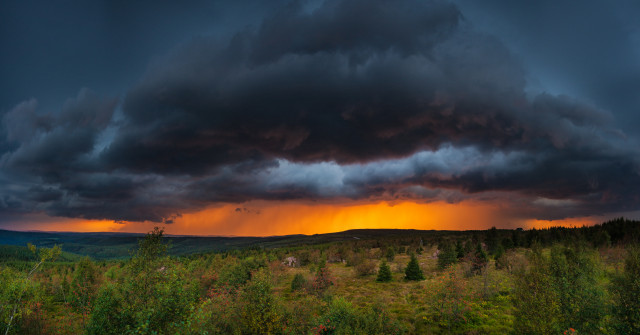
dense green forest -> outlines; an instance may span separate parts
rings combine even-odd
[[[120,250],[109,258],[108,244],[92,253],[70,253],[68,248],[42,243],[37,246],[0,246],[0,332],[8,334],[640,334],[640,222],[621,218],[591,227],[519,230],[449,231],[363,230],[309,237],[299,236],[266,239],[224,240],[214,248],[201,241],[192,249],[178,237],[166,237],[160,228],[141,236],[121,236],[126,242],[112,244],[123,250],[134,238],[138,247],[127,250],[128,258]],[[95,246],[78,238],[76,245]]]

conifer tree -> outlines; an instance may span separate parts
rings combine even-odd
[[[376,281],[381,282],[388,282],[392,280],[392,275],[391,270],[386,261],[383,261],[380,266],[379,268],[378,275]]]
[[[407,266],[405,270],[405,279],[408,280],[424,280],[425,278],[421,269],[420,269],[418,261],[415,255],[416,254],[412,254],[411,259]]]

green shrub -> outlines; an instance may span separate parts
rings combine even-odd
[[[126,279],[121,283],[110,283],[98,293],[88,326],[88,333],[93,334],[101,334],[106,329],[114,333],[133,333],[142,334],[165,333],[173,333],[180,324],[187,318],[189,310],[196,298],[197,288],[194,281],[185,270],[183,264],[174,262],[165,255],[166,248],[162,242],[162,230],[156,229],[145,236],[144,240],[140,242],[140,248],[126,267]]]
[[[392,319],[385,310],[378,306],[368,308],[363,311],[356,308],[349,302],[343,298],[339,297],[332,300],[325,313],[316,320],[311,330],[315,334],[326,334],[349,335],[353,334],[357,335],[382,334],[403,334],[405,331],[396,320]]]
[[[378,275],[376,281],[381,282],[388,282],[392,280],[392,275],[391,270],[386,261],[383,261],[380,266],[379,268]]]
[[[614,311],[615,323],[614,327],[618,334],[631,334],[640,332],[640,251],[637,247],[628,251],[628,255],[625,260],[624,273],[615,277],[612,283],[611,288],[615,301],[613,311]]]
[[[481,244],[479,243],[478,242],[475,253],[473,254],[472,261],[472,272],[475,274],[480,274],[486,267],[488,263],[488,257],[486,253],[483,249]]]
[[[241,300],[243,304],[241,315],[248,331],[252,334],[274,334],[281,333],[283,329],[283,312],[279,302],[273,294],[269,276],[264,272],[260,272],[254,279],[249,282],[242,292],[241,296]]]
[[[299,273],[297,273],[294,277],[291,284],[291,289],[292,291],[296,291],[305,288],[307,284],[307,281],[303,275]]]
[[[559,333],[570,328],[574,328],[581,334],[602,334],[606,309],[604,290],[598,279],[601,275],[600,265],[597,260],[597,255],[588,250],[556,246],[551,249],[550,254],[547,258],[538,250],[534,251],[530,258],[530,269],[517,274],[514,304],[516,308],[516,331],[523,334],[536,334]]]
[[[391,262],[394,260],[395,256],[395,251],[393,246],[388,246],[385,254],[385,258],[387,259],[387,261]]]
[[[310,291],[318,296],[322,296],[326,292],[328,288],[334,284],[334,279],[324,261],[319,264],[315,277],[311,283]]]
[[[455,264],[457,260],[457,254],[455,249],[453,245],[448,241],[444,241],[439,247],[438,261],[437,263],[439,269],[444,269],[450,265]]]
[[[355,267],[356,273],[359,276],[366,276],[375,273],[375,264],[373,260],[366,260],[359,264]]]

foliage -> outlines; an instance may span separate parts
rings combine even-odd
[[[437,278],[437,284],[434,290],[434,294],[435,304],[432,305],[433,311],[433,319],[441,327],[449,332],[458,332],[462,326],[469,321],[471,306],[464,282],[453,268],[449,268],[441,277]]]
[[[495,265],[497,269],[501,269],[506,268],[507,264],[507,261],[504,247],[500,244],[499,244],[496,250],[494,255],[495,261]]]
[[[375,273],[375,262],[372,260],[368,259],[359,264],[355,267],[356,273],[359,276],[367,276]]]
[[[499,239],[498,232],[495,226],[490,228],[490,229],[486,231],[486,237],[485,242],[489,253],[493,255],[495,253],[500,242]]]
[[[516,308],[515,318],[516,317],[515,329],[518,334],[559,334],[561,331],[559,324],[560,307],[558,294],[549,283],[551,282],[550,264],[543,256],[540,250],[535,250],[529,260],[531,268],[518,274],[516,281],[516,285],[513,303]]]
[[[360,334],[364,335],[373,334],[400,334],[404,333],[403,327],[393,320],[385,310],[378,306],[371,307],[370,309],[363,311],[358,310],[349,302],[343,298],[336,298],[332,300],[325,313],[315,321],[315,326],[311,328],[313,334]]]
[[[515,328],[522,333],[558,333],[570,328],[576,329],[579,333],[592,334],[602,333],[605,310],[604,289],[598,280],[601,274],[600,267],[595,255],[583,250],[577,250],[568,247],[556,246],[550,250],[550,256],[545,256],[538,250],[534,251],[530,258],[531,267],[526,271],[519,274],[516,283],[516,293],[514,302],[517,309],[516,317],[518,326]]]
[[[84,325],[90,312],[92,303],[97,289],[98,275],[97,270],[91,260],[87,256],[78,262],[72,278],[71,285],[72,293],[70,297],[71,304],[81,313],[83,320]]]
[[[274,334],[281,333],[283,329],[283,312],[279,302],[273,294],[270,279],[265,272],[261,272],[259,275],[252,279],[244,289],[240,298],[244,302],[241,314],[249,333],[256,334]]]
[[[475,253],[473,254],[472,261],[472,272],[475,274],[480,274],[486,268],[488,261],[488,257],[486,253],[483,249],[481,244],[479,243],[478,242]]]
[[[311,292],[319,296],[323,295],[327,290],[331,286],[334,284],[334,279],[332,276],[330,271],[323,260],[318,266],[316,274],[311,283],[311,287],[310,288]]]
[[[447,241],[445,241],[439,246],[438,263],[438,269],[444,269],[449,266],[456,263],[457,259],[457,255],[456,251],[451,243]]]
[[[455,250],[457,259],[461,259],[465,257],[466,251],[465,253],[464,247],[462,241],[458,240],[457,242],[456,240]]]
[[[173,263],[165,256],[166,246],[162,241],[162,230],[156,228],[145,237],[140,243],[140,247],[130,262],[127,267],[127,276],[122,284],[109,285],[99,292],[88,327],[88,334],[100,334],[105,328],[114,333],[128,334],[133,333],[141,334],[164,333],[170,332],[185,318],[191,304],[194,300],[196,291],[192,288],[193,280],[187,280],[187,274],[181,265]]]
[[[613,309],[616,324],[614,326],[618,334],[630,334],[640,332],[640,250],[636,247],[630,249],[625,260],[624,273],[615,277],[612,283],[611,287],[616,302]]]
[[[296,291],[305,288],[307,284],[307,280],[305,278],[301,273],[297,273],[294,277],[291,283],[291,289],[292,291]]]
[[[388,246],[386,250],[385,257],[387,260],[387,261],[391,262],[394,260],[395,256],[395,251],[393,247],[394,246]]]
[[[8,334],[18,327],[20,321],[34,310],[39,311],[41,304],[38,296],[41,292],[39,289],[39,283],[33,281],[33,277],[45,262],[54,261],[61,253],[60,247],[56,245],[52,248],[39,248],[29,243],[28,248],[33,255],[36,256],[36,262],[31,268],[28,273],[20,272],[16,272],[8,268],[0,268],[0,278],[2,279],[0,287],[0,324],[5,330],[5,334]]]

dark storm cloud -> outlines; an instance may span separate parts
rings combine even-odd
[[[433,150],[447,142],[509,150],[515,148],[558,148],[576,144],[588,149],[602,144],[589,133],[588,126],[604,129],[611,118],[607,113],[568,98],[544,94],[530,99],[525,96],[524,69],[497,39],[468,30],[456,8],[445,2],[328,1],[310,13],[300,6],[292,5],[264,21],[257,29],[240,32],[226,45],[207,39],[196,40],[146,76],[125,98],[124,112],[128,122],[104,156],[108,164],[136,171],[203,174],[211,167],[233,163],[246,159],[284,158],[296,161],[331,161],[350,163],[405,156],[420,150]]]
[[[246,27],[196,37],[152,65],[138,83],[129,89],[118,112],[117,99],[106,99],[85,90],[57,111],[46,114],[34,99],[25,101],[4,115],[0,151],[0,212],[42,212],[58,216],[172,223],[179,213],[221,202],[239,203],[255,199],[332,201],[369,199],[459,202],[466,199],[496,200],[511,204],[531,216],[550,218],[638,209],[639,205],[640,173],[637,150],[628,136],[616,128],[614,113],[570,96],[528,92],[526,66],[498,38],[476,31],[457,7],[446,1],[330,0],[316,3],[296,2],[274,9]]]
[[[632,0],[609,1],[601,0],[585,0],[577,4],[571,1],[541,0],[524,4],[520,2],[507,0],[453,0],[477,29],[491,33],[502,40],[528,64],[530,78],[536,89],[569,94],[591,101],[606,109],[615,111],[619,126],[626,131],[633,132],[640,126],[640,119],[637,115],[640,108],[640,22],[637,18],[640,11],[640,2]]]
[[[59,113],[36,113],[37,101],[31,100],[20,104],[4,116],[2,121],[6,132],[6,140],[9,145],[16,148],[3,154],[0,161],[4,169],[22,174],[30,174],[42,178],[46,181],[64,179],[66,175],[71,174],[84,168],[88,165],[93,164],[86,155],[92,152],[98,135],[110,122],[117,100],[101,99],[88,90],[82,90],[76,98],[68,100]]]
[[[490,37],[477,34],[460,26],[460,13],[451,4],[440,2],[328,1],[311,13],[295,5],[265,20],[259,28],[238,33],[227,46],[211,40],[197,40],[150,74],[126,96],[124,112],[129,122],[105,156],[107,162],[134,170],[147,171],[203,173],[203,167],[234,162],[246,157],[282,157],[298,161],[335,161],[349,163],[409,155],[419,149],[434,149],[447,140],[504,146],[522,141],[523,137],[537,129],[528,130],[514,114],[528,107],[516,105],[524,98],[522,69],[502,45]]]

